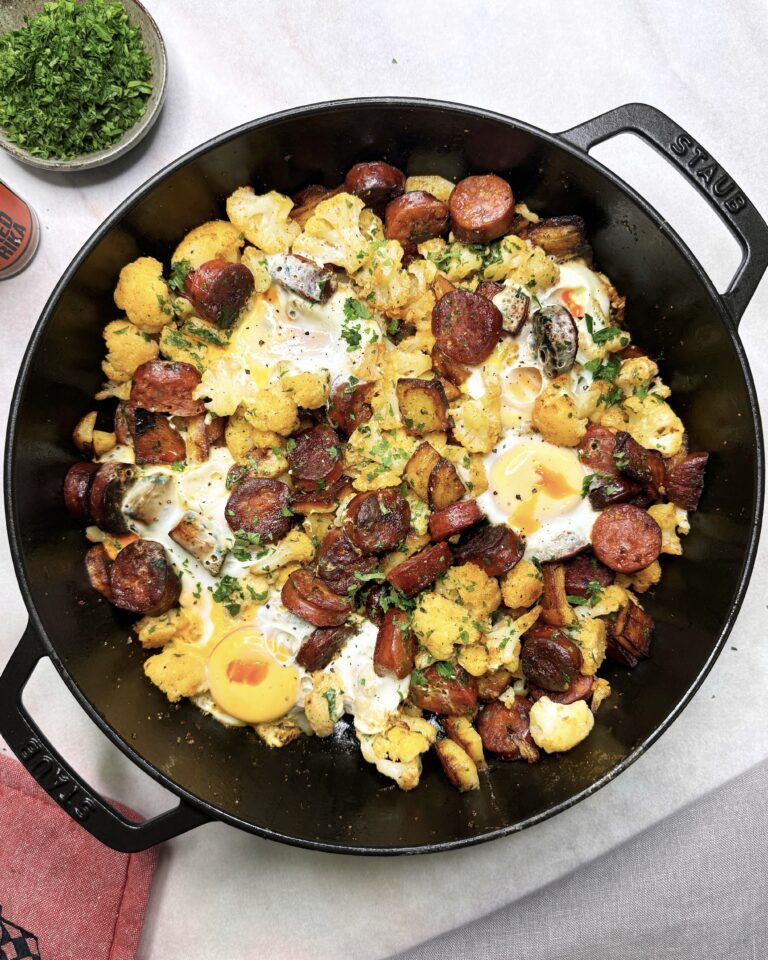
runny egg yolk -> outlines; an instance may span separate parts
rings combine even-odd
[[[213,651],[208,661],[207,670],[211,697],[222,710],[234,717],[247,723],[271,722],[284,716],[295,704],[299,690],[300,678],[295,667],[279,662],[272,653],[268,642],[254,627],[241,627],[224,636]]]
[[[497,459],[490,470],[491,488],[498,508],[508,515],[508,524],[523,534],[532,534],[547,520],[569,513],[581,502],[584,471],[574,451],[539,442],[527,442],[514,447]]]

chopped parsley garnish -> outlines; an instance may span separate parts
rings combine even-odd
[[[353,352],[361,347],[362,335],[360,328],[360,320],[367,320],[371,318],[370,309],[364,304],[354,298],[346,298],[343,309],[344,315],[341,334],[347,345],[347,352]]]
[[[334,688],[330,688],[325,690],[322,695],[327,702],[329,717],[333,718],[335,714],[336,708],[337,692]]]
[[[410,679],[411,685],[418,686],[425,686],[427,682],[424,674],[421,670],[415,669],[411,672]]]
[[[621,366],[621,360],[617,357],[612,357],[609,359],[603,360],[596,358],[587,362],[584,366],[586,370],[592,374],[594,380],[602,380],[610,382],[614,381],[620,370]]]
[[[453,677],[453,667],[451,663],[440,661],[435,664],[435,669],[439,676],[445,679],[449,679]]]
[[[186,259],[181,259],[183,260],[172,263],[171,268],[171,273],[167,283],[169,289],[180,292],[184,289],[184,285],[187,275],[192,269],[190,261]]]
[[[581,494],[582,498],[586,498],[591,491],[593,483],[597,478],[597,475],[593,473],[586,475],[583,480]]]

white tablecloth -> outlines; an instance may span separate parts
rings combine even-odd
[[[767,82],[768,11],[764,3],[596,2],[543,0],[464,2],[427,0],[366,5],[342,0],[249,3],[244,0],[147,0],[169,45],[170,71],[167,103],[157,128],[132,154],[103,170],[68,176],[39,173],[0,155],[0,175],[35,206],[44,228],[40,250],[28,271],[0,284],[0,412],[3,425],[20,359],[40,310],[64,267],[97,225],[125,196],[163,165],[222,130],[269,112],[321,99],[376,94],[427,96],[483,105],[551,130],[563,129],[623,102],[639,100],[658,105],[692,133],[734,175],[758,209],[768,213],[768,184],[760,172],[768,127],[764,99]],[[284,960],[346,956],[366,960],[388,956],[517,900],[597,857],[768,756],[764,705],[768,671],[763,643],[768,552],[764,547],[731,642],[693,702],[662,740],[616,782],[568,812],[518,836],[473,849],[439,856],[392,860],[342,858],[278,846],[215,823],[174,841],[165,847],[146,923],[142,957],[181,960],[217,948],[217,955]],[[150,814],[170,805],[167,793],[133,768],[82,715],[49,665],[41,665],[28,689],[27,701],[45,731],[95,787]],[[637,186],[683,235],[722,290],[739,260],[736,245],[703,202],[660,158],[629,136],[598,147],[594,154]],[[768,386],[768,287],[764,283],[740,327],[761,395]],[[0,584],[5,598],[0,663],[4,662],[24,628],[25,616],[5,542],[0,548]]]

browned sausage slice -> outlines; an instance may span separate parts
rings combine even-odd
[[[296,486],[304,490],[326,489],[341,477],[343,467],[341,442],[339,436],[329,425],[321,424],[297,436],[293,447],[289,452],[287,457],[291,475]]]
[[[326,513],[334,512],[339,502],[343,497],[352,492],[351,480],[347,476],[343,476],[325,489],[308,491],[302,490],[293,490],[290,499],[290,508],[296,514]]]
[[[417,643],[409,624],[409,616],[407,612],[391,607],[384,615],[379,628],[374,654],[374,671],[378,676],[402,679],[409,675],[413,669]]]
[[[482,520],[484,516],[475,499],[471,499],[458,502],[433,513],[429,520],[429,531],[431,538],[435,541],[445,540],[470,528]]]
[[[449,205],[453,232],[457,240],[467,243],[486,243],[504,236],[509,230],[515,216],[513,191],[506,181],[495,175],[470,176],[459,181],[451,195]]]
[[[132,464],[113,462],[107,462],[99,466],[93,478],[89,495],[89,513],[93,521],[100,529],[112,533],[120,534],[130,532],[121,508],[124,497],[129,487],[134,481],[136,472]]]
[[[559,629],[543,625],[537,625],[524,635],[521,659],[521,665],[526,678],[537,686],[549,691],[563,692],[568,689],[575,678],[579,676],[583,660],[580,648]]]
[[[119,608],[143,615],[157,616],[169,610],[178,601],[181,589],[181,582],[172,565],[165,549],[160,543],[148,540],[137,540],[124,547],[117,555],[110,568],[109,576],[113,604]]]
[[[485,298],[461,289],[455,289],[442,297],[435,303],[432,313],[431,324],[432,332],[442,353],[450,360],[463,364],[479,364],[488,357],[496,346],[502,333],[503,321],[501,313],[495,305]]]
[[[369,620],[378,626],[382,623],[385,613],[384,604],[388,589],[385,584],[377,584],[366,591],[363,602],[362,611]]]
[[[290,494],[288,486],[281,481],[265,478],[249,478],[239,482],[228,499],[225,509],[225,516],[230,527],[236,534],[241,532],[259,537],[261,543],[271,543],[282,539],[289,531],[293,523],[292,512],[288,506]]]
[[[623,504],[609,507],[599,515],[592,528],[592,543],[594,551],[599,560],[614,571],[622,573],[633,573],[646,567],[656,559],[661,551],[662,535],[659,525],[647,512],[631,504]]]
[[[293,613],[317,627],[327,627],[340,626],[345,620],[352,608],[351,600],[343,598],[336,594],[321,580],[305,568],[299,568],[291,573],[282,588],[281,597],[284,606]]]
[[[579,459],[586,469],[596,474],[613,477],[619,474],[613,458],[616,440],[615,434],[606,428],[598,425],[590,425],[578,445]]]
[[[233,326],[254,289],[254,279],[249,269],[244,264],[235,264],[218,259],[205,262],[187,274],[184,285],[185,295],[192,303],[200,316],[223,329]]]
[[[93,546],[86,552],[85,559],[86,571],[92,587],[108,600],[112,601],[112,592],[109,575],[110,562],[103,544],[99,543]]]
[[[529,694],[534,702],[546,696],[555,703],[570,704],[582,699],[586,700],[591,695],[593,686],[593,678],[589,676],[579,675],[572,682],[568,689],[562,692],[551,691],[528,683]]]
[[[478,689],[478,699],[483,702],[487,702],[497,699],[509,686],[513,679],[510,671],[502,667],[483,675],[477,679]]]
[[[484,570],[488,576],[497,577],[511,569],[520,561],[524,552],[524,543],[518,535],[504,524],[486,526],[471,533],[454,551],[455,562],[461,564],[472,562]]]
[[[326,535],[318,549],[315,558],[315,569],[317,576],[337,594],[347,596],[353,593],[364,584],[363,576],[374,571],[377,564],[377,558],[364,555],[340,528],[333,528]]]
[[[336,627],[318,628],[304,641],[296,656],[296,664],[311,672],[324,669],[352,634],[352,630],[344,625]]]
[[[436,713],[448,715],[458,715],[473,711],[477,703],[477,681],[457,664],[440,664],[438,670],[438,664],[431,664],[426,670],[412,673],[409,694],[410,700],[419,708]]]
[[[390,201],[403,194],[405,182],[405,176],[399,169],[383,161],[360,162],[349,169],[345,178],[344,187],[347,192],[355,195],[362,199],[365,205],[379,211]]]
[[[388,239],[400,241],[404,248],[412,250],[417,245],[429,239],[437,237],[447,231],[449,218],[448,206],[430,194],[423,191],[412,191],[389,201],[385,211],[385,234]]]
[[[404,539],[410,528],[411,516],[410,506],[405,498],[394,488],[385,488],[380,490],[362,493],[354,497],[347,507],[344,529],[351,541],[365,554],[391,551]]]
[[[600,477],[596,474],[591,480],[589,486],[589,499],[592,506],[595,510],[601,510],[614,504],[625,503],[632,500],[643,492],[642,484],[623,476],[609,477]]]
[[[91,462],[77,462],[70,467],[64,479],[64,499],[66,507],[75,519],[84,523],[89,521],[91,517],[89,500],[91,487],[96,473],[99,469],[99,465]]]
[[[193,399],[192,394],[201,381],[200,375],[193,365],[187,363],[154,359],[139,366],[134,374],[130,397],[131,404],[154,413],[167,413],[184,417],[192,417],[205,413],[205,408],[201,401]]]
[[[670,501],[688,511],[693,511],[697,510],[704,483],[704,476],[708,460],[709,454],[705,452],[694,452],[686,455],[678,462],[671,466],[667,463],[665,482],[667,496]]]
[[[124,408],[134,448],[136,465],[155,464],[167,464],[182,461],[186,459],[186,446],[182,437],[170,423],[165,415],[153,413],[147,410],[129,404]]]
[[[327,300],[335,288],[335,276],[330,266],[317,264],[306,258],[293,254],[273,254],[268,259],[268,271],[272,279],[282,286],[309,301],[318,303]]]
[[[354,382],[346,380],[335,385],[332,390],[328,410],[328,418],[332,425],[348,437],[360,426],[371,419],[373,412],[370,400],[375,389],[375,382]]]
[[[568,561],[565,565],[565,591],[567,596],[591,597],[593,593],[614,583],[615,573],[603,564],[594,556],[587,554],[581,554]],[[599,584],[598,588],[590,588],[590,584]]]
[[[483,707],[478,715],[476,725],[485,749],[503,760],[514,760],[522,757],[531,763],[539,759],[539,751],[530,734],[530,726],[529,717],[532,704],[526,697],[516,696],[509,706],[499,700],[495,700]]]
[[[407,559],[389,571],[386,578],[394,587],[409,597],[414,596],[432,583],[450,567],[453,556],[448,544],[443,542],[427,548]]]
[[[627,431],[617,431],[613,456],[615,465],[625,476],[643,486],[648,496],[653,500],[659,500],[664,492],[665,488],[665,477],[664,462],[661,454],[657,451],[648,449],[639,444]]]

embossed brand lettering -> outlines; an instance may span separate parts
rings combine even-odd
[[[681,132],[669,145],[669,149],[681,165],[706,188],[712,197],[719,201],[729,213],[739,213],[748,203],[736,184],[688,134]]]
[[[90,798],[85,793],[44,749],[42,743],[35,738],[29,738],[17,755],[32,775],[49,795],[67,809],[77,819],[82,822],[86,820],[96,808],[95,802]]]

